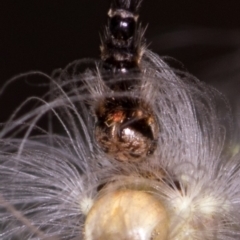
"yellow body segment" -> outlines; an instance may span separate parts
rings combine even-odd
[[[169,224],[167,213],[161,202],[152,195],[143,191],[129,190],[118,190],[103,196],[95,202],[88,215],[85,223],[85,227],[84,231],[86,240],[113,240],[117,239],[122,240],[163,240],[167,239],[168,231],[168,222]]]

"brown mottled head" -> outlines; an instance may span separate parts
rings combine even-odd
[[[155,151],[158,134],[158,125],[154,114],[148,105],[140,100],[128,98],[121,98],[117,99],[111,98],[110,99],[106,99],[100,103],[96,110],[97,120],[95,131],[95,137],[98,144],[102,149],[105,152],[113,158],[120,161],[133,162],[138,162],[143,160]]]

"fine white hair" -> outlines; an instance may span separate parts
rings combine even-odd
[[[240,172],[239,168],[240,154],[235,149],[230,137],[231,122],[227,104],[223,96],[215,90],[207,86],[189,74],[169,68],[164,59],[145,49],[141,66],[142,73],[136,78],[141,84],[131,91],[117,93],[112,91],[105,85],[96,61],[88,61],[97,66],[82,73],[79,69],[87,61],[76,61],[62,70],[56,71],[53,76],[44,75],[50,82],[50,91],[42,98],[30,98],[20,106],[1,130],[0,175],[0,238],[4,240],[11,239],[84,239],[84,228],[85,218],[98,196],[99,187],[114,183],[104,191],[112,192],[120,188],[136,187],[144,182],[156,197],[163,202],[170,219],[168,240],[187,239],[239,239],[240,209]],[[137,164],[123,163],[114,160],[99,149],[94,139],[94,108],[99,100],[116,96],[128,96],[145,100],[153,109],[159,124],[159,134],[156,152],[144,161]],[[18,112],[30,101],[36,101],[35,109],[19,116]],[[224,121],[217,110],[219,99],[225,110]],[[47,129],[42,128],[38,123],[44,118],[49,119]],[[33,76],[37,73],[30,73],[26,76]],[[131,74],[130,77],[122,80],[131,81]],[[109,81],[119,81],[118,77]],[[127,234],[128,226],[124,230]]]

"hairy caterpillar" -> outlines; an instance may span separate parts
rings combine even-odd
[[[240,218],[239,213],[239,154],[229,151],[230,141],[225,139],[227,133],[217,109],[216,99],[221,98],[219,93],[200,82],[189,74],[172,69],[159,57],[137,42],[137,69],[110,61],[110,72],[108,66],[104,69],[104,63],[107,57],[99,61],[81,60],[72,63],[63,70],[56,71],[53,76],[44,76],[50,81],[51,88],[48,94],[42,98],[29,98],[24,105],[33,100],[37,104],[33,110],[19,116],[22,105],[1,130],[0,182],[0,213],[1,229],[0,238],[5,239],[238,239]],[[126,98],[136,102],[144,101],[155,117],[157,125],[156,148],[137,162],[116,157],[114,153],[108,154],[97,141],[95,135],[96,123],[99,118],[95,110],[100,102]],[[120,10],[120,19],[132,16],[133,11],[142,1],[120,1],[113,1],[114,10]],[[44,116],[49,117],[49,127],[45,129],[37,125]],[[137,121],[129,117],[131,121],[126,123],[119,131],[128,127],[127,131],[134,132],[137,128],[128,125]],[[84,64],[93,66],[82,73],[81,69]],[[124,83],[125,88],[117,90],[119,83]],[[121,50],[117,55],[118,62],[122,60]],[[114,119],[122,119],[118,112]],[[136,103],[130,111],[136,110]],[[110,17],[115,16],[111,11]],[[23,136],[17,139],[18,134]],[[31,136],[36,131],[37,135]]]

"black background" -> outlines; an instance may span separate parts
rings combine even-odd
[[[109,0],[71,0],[67,1],[55,0],[29,0],[19,1],[3,0],[0,4],[0,57],[1,85],[16,74],[32,70],[39,70],[50,74],[53,69],[66,66],[71,61],[81,58],[99,58],[99,35],[103,30],[109,5]],[[234,0],[162,0],[145,0],[142,5],[140,18],[143,25],[148,25],[146,36],[149,44],[149,48],[161,55],[171,56],[181,61],[189,71],[206,81],[211,81],[210,75],[206,73],[206,60],[212,59],[211,63],[230,53],[237,57],[240,41],[239,33],[240,25],[240,0]],[[13,102],[17,103],[27,95],[27,90],[19,86],[9,91],[0,102],[0,109],[5,108],[1,113],[1,120],[3,115],[9,115],[13,108]]]

